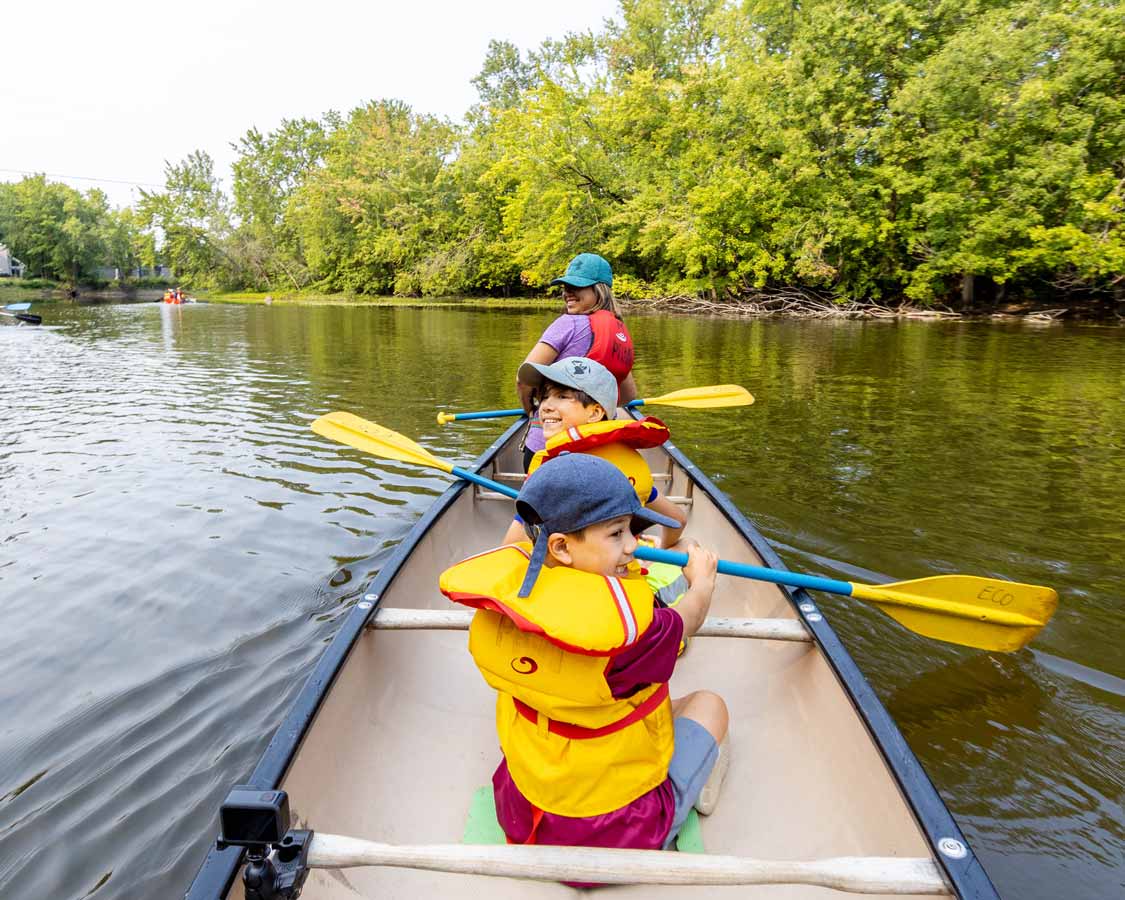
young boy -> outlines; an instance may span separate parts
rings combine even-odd
[[[442,573],[439,587],[452,600],[478,609],[470,628],[469,649],[486,682],[498,691],[496,722],[503,758],[493,778],[498,819],[510,842],[653,849],[670,847],[693,805],[706,815],[714,808],[728,759],[726,706],[718,695],[703,690],[669,701],[668,687],[681,637],[695,632],[705,619],[714,587],[717,559],[711,552],[692,546],[684,573],[690,586],[675,609],[658,608],[634,559],[633,521],[670,526],[670,521],[642,506],[626,477],[612,465],[588,454],[567,454],[548,461],[524,483],[516,505],[535,542],[500,547],[459,563]]]
[[[644,506],[675,521],[674,526],[666,526],[661,536],[661,545],[670,548],[679,540],[686,522],[685,514],[654,487],[651,472],[637,449],[661,446],[669,437],[668,428],[656,418],[616,420],[618,387],[614,376],[600,363],[584,357],[573,357],[547,365],[527,363],[520,367],[519,378],[522,383],[533,385],[539,400],[538,414],[547,448],[535,454],[529,465],[529,473],[535,471],[544,461],[564,452],[594,453],[617,466],[633,484]],[[520,541],[524,536],[523,524],[518,516],[505,535],[504,543]]]

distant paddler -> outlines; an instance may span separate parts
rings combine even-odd
[[[562,286],[565,311],[543,332],[519,371],[527,371],[526,364],[546,365],[572,357],[587,357],[598,362],[611,372],[617,382],[621,403],[637,398],[637,390],[631,373],[634,354],[632,339],[617,307],[612,288],[613,275],[610,265],[603,257],[593,253],[582,253],[572,259],[564,274],[550,283]],[[524,442],[524,464],[525,470],[536,452],[544,449],[546,442],[538,422],[532,418]],[[517,375],[517,391],[524,410],[531,415],[536,404],[535,386]]]

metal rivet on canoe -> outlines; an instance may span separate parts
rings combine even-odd
[[[959,840],[947,837],[939,840],[938,845],[938,850],[945,856],[952,859],[961,859],[966,857],[968,852],[966,846]]]
[[[364,600],[372,602],[376,602],[379,598],[377,594],[367,594],[364,596]]]
[[[813,622],[818,622],[822,620],[822,615],[818,613],[811,613],[806,616],[806,621]]]
[[[809,613],[815,612],[816,608],[814,604],[809,602],[804,602],[799,605],[799,608],[802,612]]]
[[[358,607],[363,610],[367,610],[372,608],[373,603],[366,601],[358,603]]]

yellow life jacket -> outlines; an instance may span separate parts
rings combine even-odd
[[[568,428],[547,441],[545,449],[535,454],[528,468],[528,475],[532,474],[543,462],[565,452],[581,452],[600,457],[618,468],[632,484],[642,505],[647,505],[652,494],[653,482],[651,471],[638,450],[659,446],[669,439],[669,431],[666,425],[655,417],[648,416],[641,420],[606,420]]]
[[[562,566],[543,567],[528,598],[518,597],[532,546],[526,543],[498,548],[460,562],[441,574],[440,589],[451,600],[478,609],[469,631],[469,649],[486,682],[498,692],[496,719],[499,740],[513,781],[530,803],[544,811],[572,817],[596,816],[623,807],[665,780],[673,749],[673,725],[667,683],[649,685],[628,698],[614,698],[605,676],[613,656],[633,645],[646,631],[653,620],[653,595],[637,567],[625,578],[597,575]]]

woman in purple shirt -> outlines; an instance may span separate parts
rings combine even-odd
[[[524,361],[546,365],[565,358],[584,356],[596,359],[614,372],[619,384],[619,402],[626,403],[636,398],[637,392],[631,371],[632,359],[632,341],[618,311],[612,290],[612,271],[608,262],[598,254],[584,253],[577,256],[570,262],[564,275],[551,282],[562,286],[566,311],[547,328]],[[541,429],[533,417],[523,443],[525,471],[533,455],[546,446]],[[522,407],[531,415],[536,407],[533,386],[520,382],[517,375],[517,389]],[[619,350],[626,352],[624,365],[615,366],[611,359],[599,357]],[[597,315],[603,310],[612,315]]]

